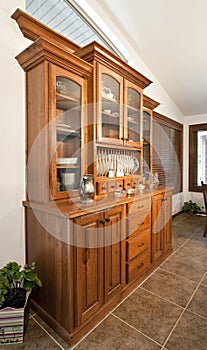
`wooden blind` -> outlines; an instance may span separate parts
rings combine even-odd
[[[160,184],[163,186],[167,186],[174,187],[173,194],[178,193],[182,191],[182,173],[183,151],[183,125],[167,117],[153,111],[152,144],[152,171],[153,173],[157,172],[159,177]]]

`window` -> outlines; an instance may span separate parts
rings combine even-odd
[[[160,184],[163,186],[172,187],[174,188],[173,194],[178,193],[182,191],[182,163],[183,157],[183,125],[160,114],[153,111],[153,122],[152,145],[152,171],[153,173],[157,172],[159,177]]]
[[[201,181],[207,184],[207,124],[198,124],[194,125],[190,125],[189,128],[189,191],[201,191]]]
[[[33,17],[72,41],[81,47],[86,45],[94,41],[98,42],[109,50],[117,55],[126,62],[126,58],[107,36],[104,33],[76,2],[72,0],[25,0],[26,9],[27,13]]]

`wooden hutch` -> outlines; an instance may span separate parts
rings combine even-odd
[[[82,48],[49,29],[20,10],[16,10],[12,17],[16,20],[24,35],[35,41],[16,58],[26,73],[26,115],[27,189],[27,198],[24,203],[26,219],[26,258],[28,263],[36,261],[38,273],[44,286],[33,295],[33,306],[47,322],[53,328],[72,345],[79,340],[168,256],[172,250],[171,233],[171,206],[172,188],[150,188],[147,184],[148,176],[151,169],[151,124],[152,110],[159,104],[143,94],[143,89],[152,82],[113,54],[95,42]],[[94,175],[95,199],[91,205],[81,204],[79,198],[79,183],[81,175],[89,172]],[[127,189],[136,187],[145,174],[146,188],[124,198],[116,198],[114,194],[117,189]],[[107,171],[103,168],[102,157],[106,157],[104,161],[128,163],[127,170],[114,169],[113,177],[107,177]]]

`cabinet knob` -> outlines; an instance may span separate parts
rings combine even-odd
[[[105,220],[106,222],[110,222],[111,221],[110,218],[106,218]]]
[[[120,137],[122,138],[120,139],[124,141],[125,138],[124,137]]]
[[[99,223],[104,224],[106,220],[104,219],[103,219],[99,221],[101,222]]]
[[[119,187],[123,187],[122,183],[121,185],[120,183]]]
[[[139,244],[138,243],[138,247],[142,247],[144,244],[144,242],[143,242]]]
[[[144,208],[144,205],[140,205],[139,204],[138,209]]]
[[[139,269],[144,266],[144,263],[143,262],[139,264],[136,268]]]
[[[144,222],[142,222],[138,224],[138,227],[142,227],[140,226],[144,225]]]
[[[116,187],[113,185],[110,187],[113,189]]]
[[[106,186],[103,186],[102,189],[105,190],[106,190]]]
[[[129,141],[129,138],[125,138],[125,141]]]

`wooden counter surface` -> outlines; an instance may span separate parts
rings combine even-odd
[[[77,199],[73,201],[71,199],[52,201],[47,204],[41,204],[34,202],[23,201],[23,206],[31,208],[35,210],[50,212],[59,216],[63,216],[63,215],[67,218],[72,219],[84,215],[97,212],[97,211],[101,211],[116,206],[133,202],[150,196],[151,197],[158,194],[163,193],[172,192],[173,188],[169,187],[170,188],[162,187],[158,187],[158,188],[139,190],[136,191],[136,194],[132,195],[128,195],[124,198],[118,198],[113,194],[109,194],[107,197],[98,199],[93,201],[93,203],[87,204],[83,204]]]

